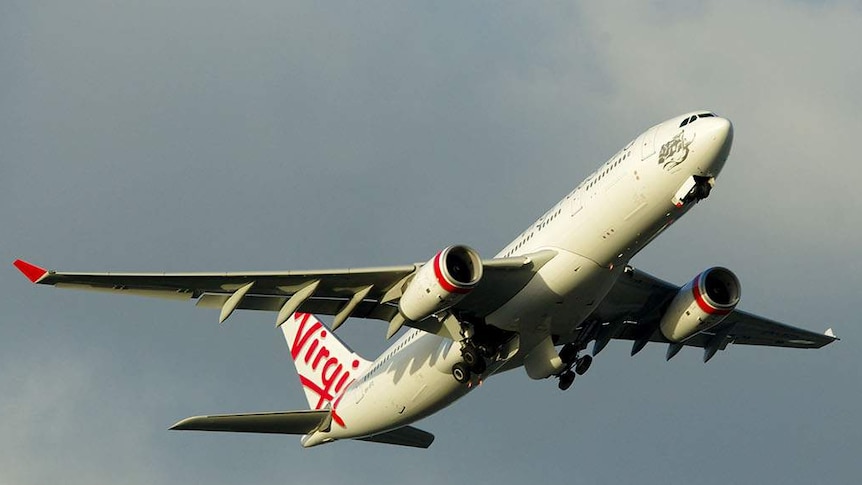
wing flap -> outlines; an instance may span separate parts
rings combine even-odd
[[[170,430],[187,430],[256,433],[289,434],[302,435],[310,433],[322,427],[329,418],[330,414],[327,410],[318,411],[312,410],[302,411],[274,412],[196,416],[184,419],[172,426]]]
[[[287,301],[289,297],[261,295],[246,295],[236,308],[244,310],[252,310],[272,312],[278,312]],[[351,312],[351,317],[390,321],[398,311],[396,306],[382,305],[372,301],[361,301]],[[348,299],[309,298],[299,306],[297,311],[319,315],[335,315],[342,310]],[[200,296],[196,304],[197,307],[218,309],[222,308],[230,295],[226,293],[220,294],[207,293]]]

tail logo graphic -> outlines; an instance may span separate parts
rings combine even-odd
[[[334,410],[343,393],[354,380],[363,365],[368,363],[343,344],[319,321],[313,315],[306,313],[295,313],[292,318],[282,327],[301,382],[304,388],[310,405],[315,409],[323,409],[328,405]],[[333,418],[338,424],[343,424],[334,412]]]

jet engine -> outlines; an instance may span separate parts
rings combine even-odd
[[[741,291],[739,280],[730,270],[720,267],[713,267],[702,272],[681,288],[669,306],[660,323],[660,328],[663,335],[672,342],[681,342],[720,323],[736,306],[739,302]]]
[[[482,262],[477,252],[471,248],[461,245],[447,247],[439,252],[435,256],[419,269],[402,294],[399,304],[399,311],[406,318],[412,321],[420,321],[433,314],[451,307],[471,292],[481,279],[483,272]]]

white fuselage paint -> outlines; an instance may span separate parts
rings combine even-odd
[[[700,118],[681,128],[681,121],[707,111],[698,111],[679,116],[649,129],[627,145],[548,211],[499,253],[496,257],[518,256],[546,249],[554,249],[558,254],[542,268],[520,292],[485,319],[488,323],[504,329],[526,333],[546,332],[555,335],[569,335],[590,315],[609,291],[632,256],[692,207],[693,203],[677,206],[673,197],[692,176],[716,178],[727,158],[732,140],[732,127],[728,120],[716,116]],[[312,446],[333,440],[366,436],[401,427],[439,411],[477,386],[458,383],[452,375],[452,366],[461,360],[460,343],[411,328],[344,391],[333,407],[345,426],[333,424],[329,432],[316,432],[303,438],[303,446]],[[496,368],[491,366],[484,375],[473,379],[473,384],[492,374]]]

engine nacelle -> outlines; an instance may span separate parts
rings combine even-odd
[[[448,247],[439,252],[435,256],[419,269],[402,294],[399,304],[399,311],[407,320],[420,321],[433,314],[449,308],[468,295],[481,279],[483,272],[482,262],[477,252],[466,246],[459,245]]]
[[[691,281],[681,288],[662,318],[660,328],[663,335],[672,342],[681,342],[720,323],[738,304],[741,292],[739,281],[735,275],[728,269],[720,267],[713,267],[699,274]]]

